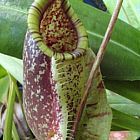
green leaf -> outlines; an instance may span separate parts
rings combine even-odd
[[[105,82],[106,88],[116,93],[129,99],[140,104],[140,81],[132,81],[134,82],[130,81],[119,81],[105,80]]]
[[[134,82],[128,82],[116,81],[110,81],[110,83],[111,89],[112,89],[117,93],[112,92],[107,90],[108,96],[108,101],[110,105],[113,109],[113,116],[112,129],[115,130],[123,130],[127,129],[128,130],[139,131],[138,125],[140,125],[140,118],[139,120],[140,112],[140,104],[133,101],[129,99],[133,99],[139,101],[139,97],[138,95],[140,92],[136,91],[137,90],[138,90],[138,87],[139,83],[135,82],[135,85]],[[121,94],[125,95],[125,97],[121,96],[120,96]],[[131,88],[135,90],[134,91],[133,93],[133,90],[130,90]],[[127,87],[124,87],[126,83]],[[115,83],[116,82],[117,82],[116,85],[115,87]],[[113,87],[111,85],[113,85],[114,86],[114,90]],[[118,93],[122,93],[119,95],[118,94]],[[108,88],[108,84],[106,84],[107,86]],[[120,87],[118,85],[119,83]],[[127,96],[128,97],[130,98],[128,99]],[[134,124],[133,125],[133,126],[130,125]],[[104,82],[107,83],[109,82]],[[125,90],[126,88],[126,92]],[[136,93],[135,95],[135,91]],[[134,96],[136,95],[136,97]],[[137,98],[138,96],[138,100]],[[128,83],[130,84],[127,84]],[[122,88],[123,87],[125,88]]]
[[[117,126],[128,130],[135,131],[139,132],[140,130],[140,119],[126,114],[121,112],[114,109],[113,110],[113,115],[114,115],[112,123],[114,126]]]
[[[20,140],[17,130],[17,129],[14,122],[13,121],[12,128],[12,136],[14,140]]]
[[[138,28],[140,31],[140,7],[139,9],[140,5],[140,1],[138,0],[124,0],[123,3],[123,5],[121,11],[119,15],[119,18],[122,19],[122,20],[136,28]],[[104,0],[105,3],[110,13],[112,14],[115,7],[115,4],[117,4],[113,1],[108,0]]]
[[[0,65],[0,78],[1,78],[7,75],[7,73],[5,69]]]
[[[9,74],[10,84],[9,94],[8,101],[6,115],[4,129],[3,140],[11,140],[12,138],[12,127],[13,121],[14,107],[15,99],[16,95],[15,91],[14,84],[15,79],[11,76]]]
[[[23,83],[23,65],[22,60],[16,58],[6,55],[0,53],[0,65],[1,65],[12,75],[14,75],[12,76],[16,78],[14,79],[16,79],[21,83]]]
[[[8,76],[4,76],[6,77],[0,78],[0,101],[1,103],[5,103],[6,99],[7,101],[7,96],[9,88],[9,80]]]
[[[115,93],[111,91],[107,90],[108,100],[109,103],[112,108],[119,111],[132,116],[138,116],[139,118],[140,114],[140,104],[137,103],[132,101],[133,100],[130,100]]]
[[[2,5],[4,6],[8,6],[10,9],[12,5],[13,8],[14,7],[18,7],[15,9],[19,8],[25,11],[27,11],[27,9],[31,4],[33,1],[34,0],[4,0],[0,1],[0,3],[1,7]]]
[[[122,131],[126,130],[126,129],[116,126],[112,124],[111,127],[111,131]]]
[[[26,9],[21,9],[21,3],[25,2],[23,1],[25,0],[20,1],[14,0],[10,1],[12,0],[6,1],[8,0],[3,0],[5,1],[0,1],[0,11],[1,9],[0,16],[0,42],[1,46],[0,48],[0,52],[3,53],[14,56],[20,58],[22,57],[22,49],[24,38],[26,32],[27,24],[26,26],[27,12],[27,6]],[[24,6],[24,4],[22,8],[26,8]]]

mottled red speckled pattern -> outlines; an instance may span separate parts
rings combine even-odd
[[[65,8],[64,7],[66,2],[63,1],[63,2],[59,0],[55,0],[48,8],[44,15],[42,20],[41,23],[40,28],[40,32],[41,32],[45,43],[51,48],[55,51],[60,52],[70,52],[76,49],[77,45],[78,38],[77,33],[75,27],[70,19],[67,15],[67,11],[68,11],[70,7],[68,7],[68,9],[64,11]]]
[[[54,86],[54,82],[52,78],[50,67],[50,60],[47,56],[42,54],[42,53],[38,48],[35,43],[30,36],[28,32],[27,35],[28,40],[29,41],[25,42],[25,47],[26,45],[24,52],[25,52],[24,57],[24,62],[26,62],[24,66],[24,84],[25,82],[24,86],[24,96],[26,97],[23,97],[24,101],[24,106],[27,119],[29,124],[31,128],[34,128],[35,135],[37,136],[41,136],[43,134],[47,134],[41,137],[36,137],[40,140],[44,140],[45,138],[49,140],[49,136],[50,137],[57,133],[58,135],[59,124],[61,117],[59,102]]]

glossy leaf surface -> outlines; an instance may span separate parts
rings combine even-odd
[[[15,76],[15,80],[16,78],[21,84],[23,81],[23,67],[22,60],[16,58],[6,55],[0,53],[0,65],[2,65],[10,74],[11,72],[11,76],[12,74],[14,78]]]
[[[0,101],[1,103],[5,103],[7,100],[7,96],[9,88],[9,80],[8,76],[4,76],[6,77],[0,78]]]
[[[129,115],[136,116],[140,116],[140,104],[137,103],[133,101],[119,95],[113,92],[107,90],[108,96],[108,101],[111,107],[117,110],[127,114]]]
[[[140,1],[138,0],[124,0],[123,3],[123,5],[121,11],[119,15],[119,18],[126,22],[127,23],[140,30]],[[112,14],[113,10],[115,6],[115,2],[113,1],[108,0],[104,0],[105,3],[110,13]]]
[[[114,109],[113,110],[113,114],[114,116],[112,122],[113,125],[120,127],[124,129],[135,131],[139,132],[140,130],[140,119],[139,119],[136,117],[134,117],[130,115],[123,113]]]
[[[127,98],[139,104],[140,104],[140,81],[113,81],[107,80],[105,81],[106,87],[106,88],[110,90],[116,92],[114,93],[118,93],[118,94]]]

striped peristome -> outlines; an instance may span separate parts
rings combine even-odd
[[[29,10],[28,17],[28,28],[25,39],[24,48],[24,89],[23,100],[25,113],[28,124],[34,134],[38,140],[61,140],[74,139],[73,132],[73,126],[75,122],[76,115],[81,99],[83,95],[85,84],[89,75],[89,72],[94,59],[94,55],[88,47],[88,41],[87,34],[82,24],[73,10],[71,6],[67,0],[36,0],[31,6]]]

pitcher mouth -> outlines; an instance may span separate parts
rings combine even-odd
[[[33,4],[31,6],[28,13],[28,29],[31,35],[31,36],[41,51],[46,55],[50,57],[55,57],[56,59],[65,60],[74,59],[83,56],[86,52],[87,47],[88,49],[88,39],[86,31],[83,25],[80,21],[69,3],[65,0],[35,0]],[[44,29],[48,28],[47,29],[46,32],[48,32],[51,30],[50,29],[47,23],[46,27],[42,25],[43,21],[45,24],[45,18],[50,14],[51,16],[51,13],[46,11],[48,10],[46,9],[50,8],[51,5],[57,1],[61,6],[62,6],[64,14],[62,14],[68,16],[66,17],[64,16],[60,19],[68,18],[70,23],[68,23],[65,25],[69,28],[66,29],[63,25],[61,28],[63,32],[63,28],[65,28],[65,32],[61,34],[63,40],[62,46],[60,43],[61,43],[58,39],[59,36],[55,35],[55,38],[49,38],[49,36],[45,35]],[[56,42],[59,43],[59,46],[61,45],[61,49],[56,49],[55,46],[57,45]],[[67,41],[70,44],[66,46],[68,47],[63,46]],[[67,38],[65,38],[65,34],[68,33]],[[57,32],[61,33],[58,29]],[[45,17],[45,14],[49,14],[47,15]],[[49,24],[52,26],[52,23]],[[61,13],[63,12],[61,11],[60,11]]]

